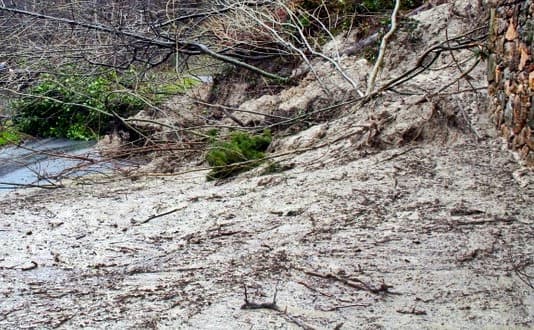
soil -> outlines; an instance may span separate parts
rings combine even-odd
[[[205,181],[204,173],[191,173],[163,178],[127,179],[69,187],[61,190],[16,194],[2,201],[0,234],[3,246],[0,258],[1,289],[0,324],[3,328],[218,328],[336,328],[420,328],[531,327],[534,323],[534,291],[532,287],[534,222],[532,174],[518,166],[511,154],[493,142],[466,142],[441,148],[415,146],[358,156],[355,160],[320,149],[293,159],[295,168],[281,173],[257,177],[250,174],[219,186]],[[271,303],[276,292],[276,309],[242,309],[246,285],[249,303]],[[303,156],[316,158],[315,162],[300,163]]]
[[[366,105],[353,106],[342,116],[289,137],[278,139],[270,148],[279,163],[279,172],[262,175],[266,166],[224,182],[206,182],[206,170],[187,163],[173,175],[123,177],[116,175],[65,182],[65,187],[57,190],[27,190],[9,194],[0,201],[0,295],[0,328],[267,329],[361,329],[394,328],[417,329],[534,328],[534,177],[532,169],[522,167],[498,137],[485,110],[484,67],[481,63],[470,74],[470,81],[454,84],[455,91],[423,100],[419,94],[401,95],[389,91]],[[428,91],[452,83],[460,74],[454,65],[441,70],[424,72],[406,85],[406,89]],[[416,18],[437,24],[422,27],[437,38],[443,18],[450,24],[470,24],[446,15],[451,11],[447,4],[422,13]],[[407,58],[405,64],[385,68],[384,75],[393,75],[415,61],[405,48],[394,56]],[[300,86],[309,96],[316,91]],[[298,87],[292,93],[299,97]]]

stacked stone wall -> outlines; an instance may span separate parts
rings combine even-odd
[[[488,73],[490,104],[490,109],[495,123],[508,143],[509,147],[519,152],[522,159],[530,166],[534,166],[534,72],[533,51],[534,27],[534,4],[532,0],[501,0],[495,2],[490,11],[489,49],[491,53],[488,62]]]

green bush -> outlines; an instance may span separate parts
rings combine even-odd
[[[28,96],[23,97],[13,102],[9,106],[14,116],[13,122],[20,131],[34,136],[45,137],[62,137],[71,139],[86,140],[93,139],[108,132],[112,128],[114,119],[110,114],[116,113],[122,116],[129,116],[144,108],[145,104],[139,98],[127,93],[118,93],[113,90],[125,89],[116,82],[116,74],[111,74],[96,76],[82,76],[70,74],[57,77],[46,75],[41,77],[41,81],[27,92]]]
[[[227,141],[220,141],[214,136],[211,143],[212,147],[205,158],[212,169],[208,175],[208,180],[226,178],[248,170],[260,164],[264,158],[264,153],[272,140],[271,132],[267,130],[260,135],[252,135],[248,133],[239,131],[233,132]]]
[[[21,135],[15,130],[11,128],[5,128],[0,127],[0,146],[2,146],[10,144],[15,144],[21,141]]]

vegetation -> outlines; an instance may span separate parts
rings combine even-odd
[[[12,128],[8,127],[1,127],[0,125],[0,146],[2,146],[10,144],[15,144],[21,141],[21,134]]]
[[[215,134],[212,134],[211,148],[206,157],[207,162],[213,168],[208,175],[208,180],[220,179],[229,177],[248,170],[260,164],[264,159],[264,152],[272,141],[271,132],[266,130],[260,135],[252,135],[245,132],[237,131],[230,134],[229,140],[225,141],[218,140]]]
[[[128,115],[143,108],[144,104],[137,98],[129,94],[112,92],[120,88],[112,79],[112,75],[102,75],[91,77],[69,74],[57,77],[49,75],[45,76],[41,81],[27,92],[28,96],[24,96],[10,104],[10,109],[14,116],[14,123],[19,130],[31,135],[43,137],[65,137],[71,139],[86,140],[93,139],[109,130],[110,126],[110,115],[114,112],[120,115]]]
[[[116,115],[123,117],[131,116],[146,107],[146,100],[157,104],[173,94],[182,93],[195,84],[195,79],[182,79],[175,83],[168,83],[145,85],[140,85],[133,70],[121,75],[113,71],[95,76],[79,75],[72,71],[58,76],[48,75],[43,76],[38,84],[28,90],[25,96],[11,103],[10,110],[14,115],[14,124],[20,131],[34,136],[45,137],[60,137],[77,140],[89,140],[111,131],[116,123]]]

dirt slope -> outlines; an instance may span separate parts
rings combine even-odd
[[[348,108],[344,116],[273,143],[272,153],[294,152],[279,159],[289,170],[261,177],[259,169],[220,185],[205,180],[205,172],[192,172],[166,177],[146,177],[133,180],[116,177],[88,185],[73,183],[58,191],[31,191],[8,196],[0,202],[0,294],[0,328],[64,328],[253,329],[290,328],[319,329],[434,328],[528,328],[534,326],[534,182],[532,172],[520,166],[498,138],[485,112],[484,67],[481,63],[470,75],[471,87],[466,81],[455,85],[456,91],[421,101],[422,96],[388,93],[364,106]],[[467,8],[464,2],[458,1],[418,14],[424,29],[437,40],[443,37],[443,25],[460,32],[470,21],[463,16],[451,16],[452,9]],[[445,69],[427,71],[405,86],[408,90],[433,91],[457,79],[458,71],[445,56],[438,64]],[[311,77],[289,92],[284,90],[266,111],[277,111],[290,101],[316,103]],[[397,39],[397,65],[387,64],[382,79],[395,75],[414,62],[420,49],[401,48]],[[354,63],[354,75],[368,65],[348,56],[345,63]],[[244,286],[248,287],[246,304]]]

